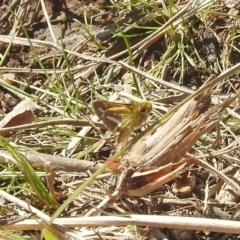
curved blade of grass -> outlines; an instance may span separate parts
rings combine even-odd
[[[1,144],[11,155],[17,163],[19,168],[23,175],[25,180],[30,184],[35,193],[41,201],[48,205],[50,205],[55,208],[59,205],[57,201],[51,195],[43,184],[40,179],[37,175],[34,170],[25,157],[9,144],[7,140],[0,135],[0,140]]]

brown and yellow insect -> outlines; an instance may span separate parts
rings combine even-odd
[[[113,132],[118,132],[119,134],[117,138],[117,143],[126,142],[131,132],[139,128],[147,119],[149,115],[152,110],[152,104],[149,102],[136,103],[130,104],[116,103],[108,101],[102,100],[98,100],[93,103],[93,107],[97,115],[103,122],[108,129]]]

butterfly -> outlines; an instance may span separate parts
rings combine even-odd
[[[152,105],[150,102],[146,102],[129,104],[117,103],[104,100],[100,100],[93,102],[93,107],[98,117],[102,120],[105,125],[110,131],[119,133],[118,137],[116,142],[119,143],[126,142],[129,137],[131,132],[139,128],[147,119],[149,115],[152,110]]]

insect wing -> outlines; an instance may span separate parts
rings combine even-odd
[[[93,106],[94,110],[99,118],[101,119],[103,118],[103,114],[109,109],[114,108],[124,107],[124,104],[110,102],[105,100],[100,100],[93,102]]]
[[[125,105],[122,105],[117,107],[111,108],[109,109],[104,112],[102,119],[107,128],[112,131],[118,131],[123,128],[127,128],[129,124],[132,114],[131,110],[126,107]]]
[[[93,103],[93,107],[95,112],[100,119],[102,119],[104,112],[109,108],[107,103],[109,102],[105,101],[96,101],[94,102]]]

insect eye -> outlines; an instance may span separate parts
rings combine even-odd
[[[139,110],[140,113],[145,113],[146,111],[145,107],[141,107]]]

